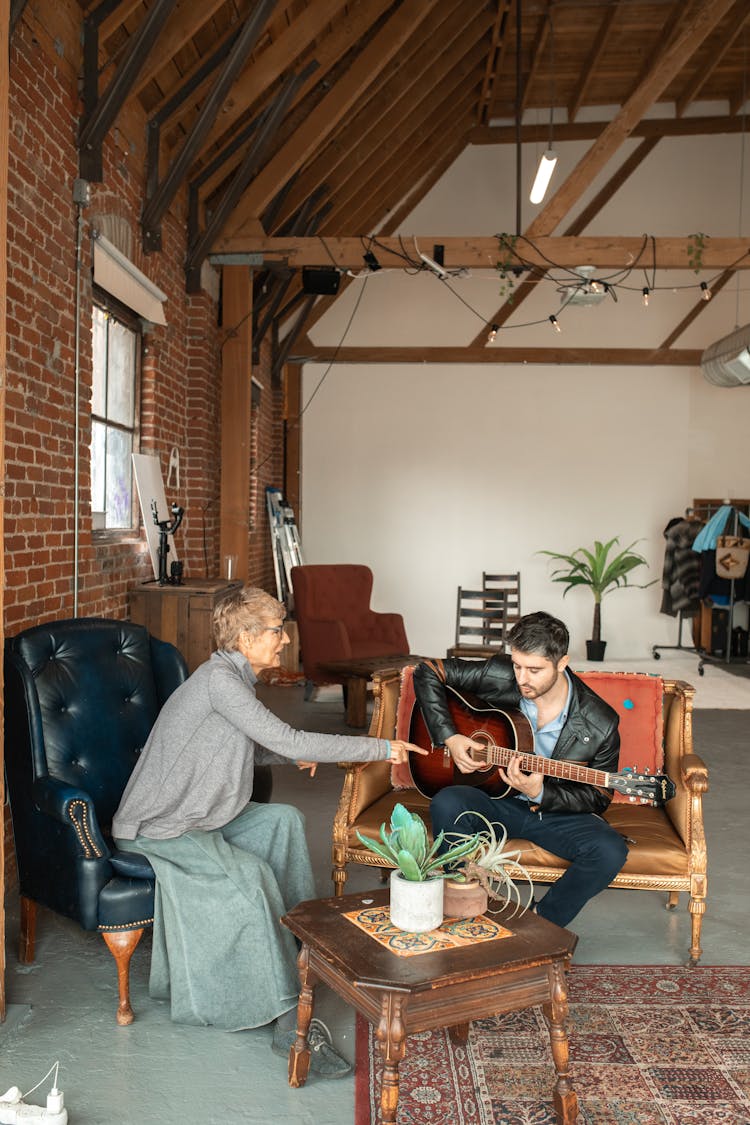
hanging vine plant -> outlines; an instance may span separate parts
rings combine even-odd
[[[498,236],[500,256],[496,264],[500,280],[499,294],[503,297],[507,297],[510,304],[514,298],[514,288],[518,267],[518,260],[516,252],[517,235],[509,235],[501,232]]]
[[[688,236],[687,253],[688,262],[695,274],[700,273],[703,265],[703,254],[706,242],[706,240],[710,237],[703,232],[698,232]]]

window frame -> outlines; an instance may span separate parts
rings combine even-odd
[[[89,439],[89,496],[92,514],[92,536],[96,541],[123,542],[140,538],[142,518],[134,472],[131,459],[131,523],[130,527],[110,528],[93,528],[93,505],[91,491],[93,426],[95,420],[125,432],[132,432],[132,453],[139,453],[141,449],[141,397],[144,339],[142,320],[134,311],[115,299],[105,290],[94,285],[92,300],[91,334],[92,344],[92,360],[91,397],[89,412],[91,427]],[[135,334],[135,364],[133,394],[133,423],[132,430],[95,413],[93,406],[93,324],[95,307],[118,321]]]

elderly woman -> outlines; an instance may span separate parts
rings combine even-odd
[[[276,1022],[272,1048],[285,1055],[292,1040],[298,989],[295,941],[278,920],[287,910],[315,893],[302,816],[293,806],[252,802],[254,764],[295,763],[314,772],[314,762],[381,759],[403,762],[416,748],[407,743],[297,731],[280,720],[257,699],[254,687],[262,670],[279,666],[282,647],[288,643],[282,604],[262,590],[246,586],[222,602],[214,613],[215,652],[167,699],[134,770],[113,821],[113,833],[119,848],[145,853],[156,871],[157,883],[150,994],[170,1000],[173,1021],[239,1030]],[[311,1070],[335,1078],[351,1069],[333,1050],[324,1029],[317,1023],[311,1030]]]

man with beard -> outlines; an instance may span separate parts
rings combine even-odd
[[[467,693],[498,710],[517,709],[527,718],[534,735],[534,753],[542,757],[571,761],[605,772],[617,772],[620,740],[617,713],[568,668],[569,631],[561,621],[543,611],[523,616],[509,632],[510,656],[496,655],[485,661],[454,659],[420,664],[414,672],[414,687],[434,747],[445,746],[459,772],[465,775],[487,767],[472,756],[472,750],[483,750],[482,744],[457,731],[448,703],[450,687],[462,696]],[[567,926],[588,900],[605,888],[621,869],[628,853],[624,838],[602,818],[612,794],[592,785],[551,777],[540,772],[523,773],[516,757],[499,774],[510,788],[506,796],[495,797],[473,785],[451,785],[437,792],[430,805],[433,832],[477,832],[486,827],[480,816],[507,829],[508,838],[522,838],[568,861],[570,866],[535,907],[538,914],[559,925]]]

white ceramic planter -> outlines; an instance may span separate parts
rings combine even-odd
[[[443,880],[439,878],[429,879],[419,882],[404,879],[398,871],[394,870],[390,877],[390,917],[393,925],[408,932],[425,932],[437,928],[443,922]]]

